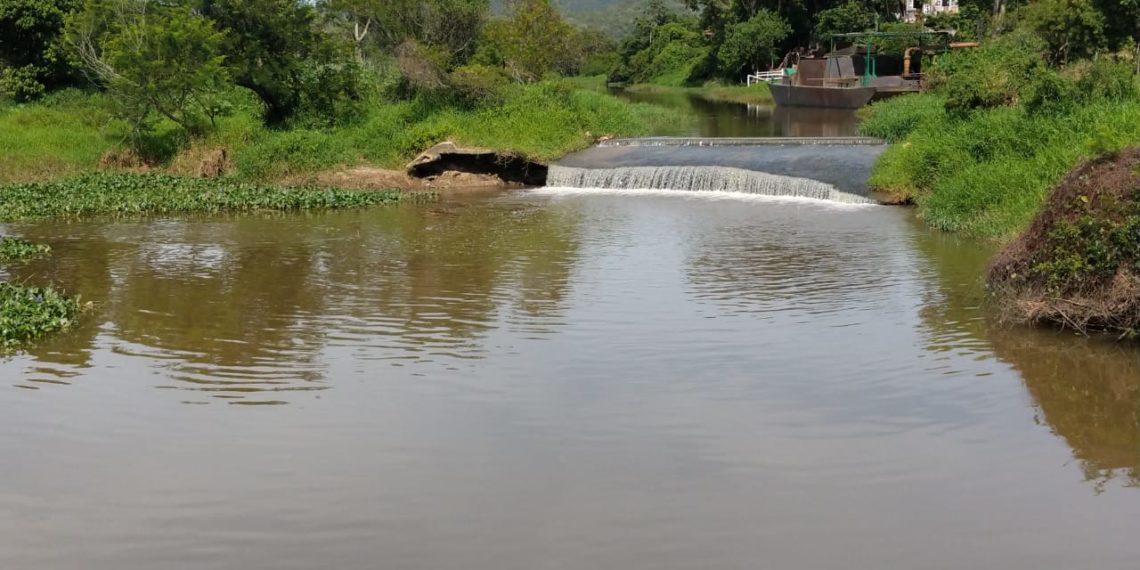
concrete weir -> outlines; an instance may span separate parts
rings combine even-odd
[[[875,202],[868,194],[868,180],[874,163],[886,146],[880,139],[860,137],[780,138],[719,138],[652,137],[639,139],[614,139],[566,157],[551,166],[546,186],[595,187],[590,185],[604,184],[606,189],[715,190],[777,196],[797,196],[847,202]]]

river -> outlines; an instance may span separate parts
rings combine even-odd
[[[1140,351],[1102,339],[995,326],[985,319],[979,276],[992,247],[928,231],[906,209],[724,194],[545,189],[446,196],[438,203],[344,212],[11,225],[7,229],[54,246],[54,257],[13,269],[13,278],[49,278],[95,304],[79,328],[0,362],[0,568],[149,570],[160,568],[275,569],[791,568],[798,569],[1131,569],[1140,561],[1140,424]]]

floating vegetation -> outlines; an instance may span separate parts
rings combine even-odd
[[[82,310],[82,306],[78,298],[68,296],[51,287],[29,287],[2,281],[0,285],[0,352],[9,352],[49,334],[69,328],[75,323]]]
[[[50,245],[33,243],[19,238],[0,236],[0,263],[23,261],[48,254],[51,250]]]
[[[164,215],[186,213],[241,212],[264,210],[293,210],[354,208],[399,202],[403,195],[397,191],[362,192],[330,188],[285,188],[247,183],[223,178],[193,178],[145,174],[99,173],[54,181],[0,186],[0,222],[50,218],[78,218],[96,215],[125,216]]]

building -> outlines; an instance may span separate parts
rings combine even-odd
[[[918,21],[920,15],[925,17],[942,14],[954,14],[959,11],[958,0],[905,0],[905,11],[901,18],[905,22],[912,23]]]

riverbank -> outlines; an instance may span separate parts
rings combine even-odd
[[[1137,153],[1120,151],[1140,144],[1140,92],[1131,64],[1111,59],[1077,62],[1059,69],[1045,67],[1033,43],[1017,37],[1004,37],[983,48],[947,59],[947,72],[935,71],[932,92],[899,97],[875,104],[865,110],[860,132],[892,142],[876,164],[869,181],[872,188],[889,196],[892,202],[914,204],[922,220],[936,228],[1009,245],[996,259],[988,280],[998,313],[1006,322],[1047,323],[1083,331],[1102,329],[1135,336],[1140,319],[1135,301],[1140,284],[1135,273],[1140,237],[1134,226],[1140,207],[1139,181],[1133,178]]]
[[[601,136],[636,136],[650,132],[654,126],[677,120],[677,112],[646,104],[630,103],[604,93],[580,88],[567,81],[557,80],[525,85],[510,85],[496,98],[470,106],[422,95],[405,101],[375,101],[363,107],[364,113],[347,124],[320,127],[300,125],[282,129],[262,126],[258,107],[250,94],[237,91],[230,94],[231,114],[218,118],[216,129],[205,137],[189,141],[171,125],[163,125],[148,134],[140,151],[123,150],[127,127],[113,117],[107,97],[72,90],[53,94],[40,103],[26,105],[0,104],[0,176],[0,183],[44,181],[99,170],[128,170],[192,176],[228,174],[244,180],[266,183],[296,183],[358,168],[401,169],[413,156],[437,143],[450,140],[462,145],[490,148],[544,162],[590,145]]]

